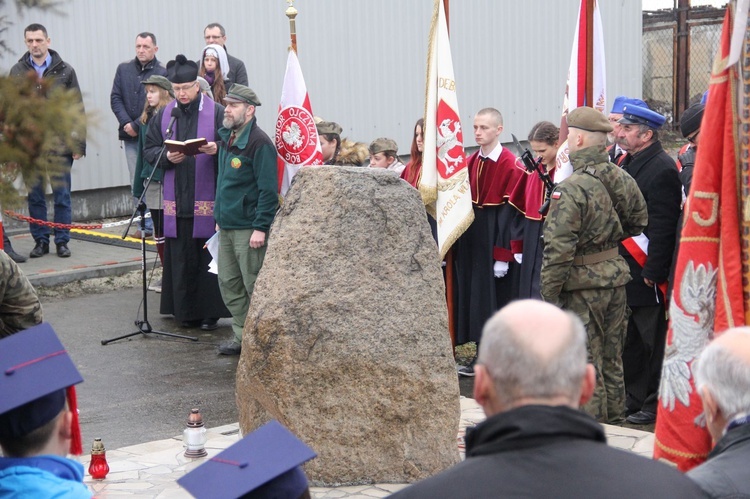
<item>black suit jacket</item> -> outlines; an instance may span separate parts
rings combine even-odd
[[[678,220],[681,211],[682,191],[675,162],[663,149],[660,142],[656,141],[645,149],[627,158],[623,167],[636,181],[646,201],[648,210],[648,224],[643,233],[649,238],[648,255],[645,266],[641,267],[620,244],[620,252],[628,262],[633,280],[626,285],[628,306],[648,306],[663,302],[664,298],[660,292],[658,303],[655,290],[645,285],[643,278],[647,278],[657,283],[661,283],[668,280],[673,257]]]
[[[249,86],[248,78],[245,64],[239,59],[227,53],[228,62],[230,69],[229,73],[225,77],[227,91],[230,88],[232,83],[238,83],[242,85]]]

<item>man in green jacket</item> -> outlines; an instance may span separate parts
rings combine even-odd
[[[223,125],[218,132],[221,139],[219,150],[219,169],[214,214],[219,235],[218,281],[223,300],[231,313],[234,338],[219,345],[218,352],[224,355],[237,355],[241,352],[242,333],[256,279],[265,257],[267,236],[278,205],[277,184],[276,151],[272,140],[256,125],[255,108],[261,104],[254,91],[244,85],[234,84],[225,98],[226,103]]]

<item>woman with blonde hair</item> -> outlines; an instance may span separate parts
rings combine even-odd
[[[163,232],[162,187],[163,170],[154,168],[144,160],[143,154],[149,122],[157,112],[164,107],[174,99],[174,95],[171,82],[165,77],[157,75],[153,75],[143,82],[146,92],[146,101],[139,121],[141,125],[139,128],[138,151],[134,180],[132,188],[134,197],[139,199],[142,194],[146,183],[153,171],[153,177],[145,197],[146,205],[150,207],[154,230],[154,236],[159,257],[163,264],[164,239]],[[156,285],[160,290],[160,283]]]

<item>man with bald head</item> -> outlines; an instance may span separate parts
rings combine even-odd
[[[688,472],[688,476],[699,484],[710,497],[750,497],[750,475],[747,464],[750,457],[750,327],[729,329],[706,347],[692,367],[698,392],[702,399],[706,425],[716,444],[708,457],[708,461]]]
[[[495,314],[484,326],[475,373],[474,396],[488,418],[466,432],[466,460],[455,467],[395,494],[395,498],[583,497],[629,498],[636,497],[702,497],[700,489],[678,472],[661,463],[607,446],[603,427],[577,408],[592,396],[595,382],[594,367],[586,361],[586,334],[582,322],[573,314],[536,299],[512,302]]]
[[[589,107],[579,107],[567,116],[569,131],[568,144],[574,172],[568,179],[557,186],[551,196],[550,206],[543,228],[544,247],[541,274],[541,293],[544,300],[575,313],[582,321],[587,331],[589,362],[594,365],[597,376],[596,391],[584,410],[601,422],[616,423],[621,421],[625,406],[625,390],[621,357],[627,326],[627,311],[625,285],[631,278],[627,262],[618,253],[618,244],[624,239],[642,232],[647,223],[647,209],[645,201],[634,179],[609,161],[606,145],[607,134],[614,129],[601,112]]]

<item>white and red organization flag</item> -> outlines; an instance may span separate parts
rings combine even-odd
[[[742,83],[741,74],[750,72],[750,59],[741,56],[739,63],[729,64],[732,17],[731,4],[725,15],[719,47],[713,65],[707,101],[701,126],[701,134],[690,192],[683,210],[683,222],[669,314],[669,327],[659,395],[660,401],[655,431],[654,458],[674,462],[681,471],[687,471],[705,460],[712,447],[700,398],[695,386],[692,369],[693,362],[712,338],[720,335],[728,328],[750,324],[750,280],[748,244],[750,240],[750,197],[746,187],[750,179],[750,146],[746,139],[750,131],[750,89]],[[746,9],[741,25],[744,54],[750,50],[750,33],[746,31],[747,13]]]
[[[443,258],[452,245],[472,222],[474,218],[466,157],[463,144],[463,134],[460,121],[453,67],[443,0],[436,0],[429,42],[426,94],[423,162],[419,188],[429,212],[434,213],[437,224],[438,245],[441,258]]]
[[[599,8],[597,0],[581,0],[575,32],[565,94],[563,104],[560,132],[560,139],[561,145],[558,150],[555,179],[558,183],[572,174],[572,166],[569,161],[567,138],[568,134],[567,121],[567,115],[577,107],[588,106],[604,112],[606,108],[606,70],[604,48],[603,32]]]
[[[277,152],[278,177],[280,194],[284,197],[291,183],[292,179],[301,166],[323,165],[322,151],[312,111],[309,97],[299,62],[295,51],[290,49],[288,58],[275,130],[275,144]]]

